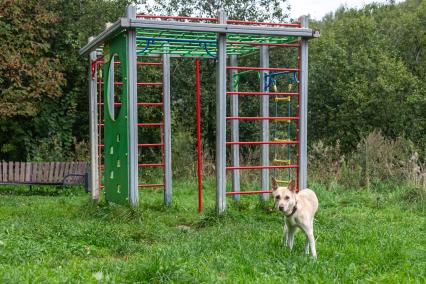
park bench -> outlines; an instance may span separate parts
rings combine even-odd
[[[0,162],[0,185],[12,185],[23,184],[32,186],[33,185],[83,185],[87,193],[89,190],[88,186],[89,164],[86,162]]]

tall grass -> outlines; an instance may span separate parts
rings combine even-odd
[[[379,185],[384,183],[400,185],[405,184],[426,188],[426,170],[425,165],[411,142],[403,138],[393,140],[385,138],[380,131],[374,131],[366,136],[359,142],[355,151],[346,155],[340,152],[339,141],[333,146],[324,145],[322,141],[315,142],[309,151],[309,171],[311,179],[329,185],[334,184],[338,184],[357,187],[362,186],[369,187]]]

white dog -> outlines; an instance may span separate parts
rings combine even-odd
[[[304,189],[299,192],[296,192],[296,186],[295,181],[291,181],[287,187],[278,187],[276,180],[272,177],[272,192],[274,197],[276,208],[284,213],[285,217],[284,232],[286,246],[287,245],[291,251],[293,245],[295,232],[298,227],[303,230],[307,238],[305,248],[305,253],[309,255],[309,247],[311,250],[312,256],[316,259],[316,250],[313,227],[314,217],[318,207],[318,200],[316,195],[311,189]]]

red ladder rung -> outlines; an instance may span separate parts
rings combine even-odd
[[[248,120],[252,121],[261,120],[273,120],[282,121],[297,120],[300,118],[298,117],[226,117],[226,120]]]
[[[226,145],[255,145],[274,144],[299,144],[299,141],[295,140],[293,141],[252,141],[254,142],[248,141],[234,141],[226,142]]]
[[[138,123],[137,126],[142,127],[157,126],[163,127],[162,126],[165,124],[163,123]]]
[[[137,86],[161,86],[164,84],[161,82],[151,82],[147,83],[139,82],[138,81]],[[123,82],[114,82],[114,85],[123,85]],[[104,84],[104,82],[103,81],[99,81],[96,83],[100,84]]]
[[[163,103],[137,103],[138,106],[163,106]],[[122,103],[114,103],[115,107],[116,106],[122,105]],[[104,105],[104,103],[98,103],[98,105]]]
[[[139,184],[138,187],[164,187],[164,184]]]
[[[249,191],[233,192],[226,192],[227,195],[232,195],[247,194],[245,195],[250,194],[260,194],[269,193],[273,192],[268,190],[264,190],[262,191]]]
[[[256,95],[275,96],[298,96],[299,94],[300,93],[288,92],[249,92],[233,91],[229,91],[225,93],[229,95]]]
[[[138,147],[161,147],[165,145],[162,143],[146,143],[144,144],[138,144]]]
[[[300,167],[297,165],[276,165],[272,166],[230,166],[226,167],[226,170],[243,170],[260,169],[283,169],[296,168]]]
[[[147,164],[138,164],[139,167],[164,167],[164,164],[160,163],[151,163]]]
[[[233,70],[249,70],[268,71],[283,71],[294,72],[298,72],[301,70],[297,68],[282,68],[264,67],[251,67],[233,66],[228,66],[225,68]]]

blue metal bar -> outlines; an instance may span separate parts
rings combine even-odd
[[[215,58],[217,58],[217,55],[214,54],[210,52],[208,48],[206,43],[200,43],[200,47],[201,45],[205,50],[207,54]]]
[[[183,39],[166,38],[150,37],[137,36],[136,39],[139,40],[145,40],[152,41],[153,43],[156,41],[176,42],[194,43],[212,44],[216,45],[216,41],[214,40],[201,40]]]

